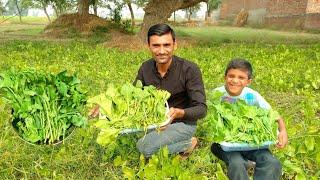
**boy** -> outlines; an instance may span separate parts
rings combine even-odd
[[[211,147],[211,151],[220,159],[226,163],[228,170],[228,175],[229,179],[234,180],[240,180],[249,179],[248,176],[246,166],[247,168],[247,160],[254,161],[256,164],[254,175],[254,179],[260,180],[262,179],[269,180],[273,179],[275,180],[280,178],[281,174],[281,165],[278,159],[275,158],[268,149],[263,149],[248,151],[240,151],[226,152],[222,150],[219,144],[215,143]],[[252,82],[252,68],[251,64],[247,61],[242,59],[234,59],[229,62],[226,69],[224,78],[225,80],[225,85],[215,89],[223,93],[224,93],[222,100],[232,102],[236,101],[238,99],[242,99],[249,105],[257,106],[266,109],[270,109],[271,107],[261,95],[247,86]],[[279,128],[278,141],[276,145],[279,148],[284,148],[288,141],[287,133],[283,119],[279,118],[278,123]]]

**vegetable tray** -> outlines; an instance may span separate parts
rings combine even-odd
[[[274,144],[274,142],[272,141],[267,141],[263,143],[260,145],[253,145],[246,143],[236,143],[226,142],[224,141],[219,143],[222,149],[227,152],[236,151],[248,151],[262,149],[268,149],[270,145]]]

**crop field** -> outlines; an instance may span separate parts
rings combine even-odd
[[[281,161],[283,168],[282,179],[318,179],[320,175],[320,82],[319,74],[320,64],[320,43],[313,38],[295,37],[286,44],[284,39],[277,43],[277,37],[269,43],[258,39],[249,43],[242,41],[241,37],[238,42],[227,42],[221,41],[200,43],[194,46],[177,48],[176,55],[183,57],[198,64],[202,72],[206,92],[210,92],[214,88],[222,85],[225,66],[231,58],[238,57],[247,59],[252,63],[254,70],[254,78],[251,87],[261,93],[271,105],[275,109],[280,113],[285,120],[289,138],[289,143],[286,148],[281,150],[271,147],[272,151]],[[85,127],[78,128],[60,145],[34,145],[27,143],[19,137],[13,129],[11,123],[12,116],[10,106],[1,97],[0,106],[0,179],[149,179],[226,179],[226,166],[210,152],[211,142],[203,134],[202,124],[206,119],[199,120],[196,134],[200,141],[199,145],[189,158],[184,161],[179,160],[178,155],[168,155],[166,148],[151,158],[147,165],[136,149],[135,143],[141,134],[119,136],[111,146],[100,146],[96,141],[99,130],[93,126],[96,120],[89,120]],[[109,83],[120,85],[134,80],[138,69],[142,62],[150,57],[147,49],[123,51],[119,49],[106,47],[102,45],[89,45],[84,42],[70,41],[64,43],[48,41],[14,40],[7,40],[0,43],[0,73],[10,70],[20,71],[27,70],[34,70],[45,73],[56,73],[66,70],[69,75],[75,74],[79,79],[81,90],[86,92],[88,98],[103,92],[107,89]],[[177,35],[194,37],[198,36],[196,30],[187,30],[182,28]],[[87,115],[90,107],[87,107],[82,114]]]

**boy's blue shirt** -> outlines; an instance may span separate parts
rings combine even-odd
[[[222,100],[230,102],[234,102],[238,99],[240,99],[244,100],[247,104],[251,106],[256,106],[265,109],[271,109],[271,107],[269,103],[256,91],[248,87],[246,87],[244,88],[239,96],[233,96],[229,95],[224,85],[220,87],[213,89],[221,92],[225,94],[222,96]]]

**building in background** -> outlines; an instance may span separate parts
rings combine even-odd
[[[266,26],[270,27],[274,26],[288,28],[311,29],[320,29],[320,0],[222,0],[221,8],[220,13],[220,19],[225,20],[233,21],[242,8],[243,9],[246,10],[249,14],[247,22],[249,25],[258,26]]]

